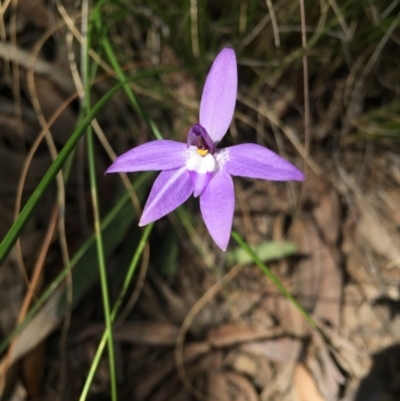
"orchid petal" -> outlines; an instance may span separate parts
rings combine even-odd
[[[200,104],[200,111],[199,122],[206,130],[211,138],[215,142],[219,142],[226,133],[232,120],[236,101],[237,91],[237,66],[235,53],[233,49],[229,48],[224,48],[217,56],[212,65],[206,80],[204,87]]]
[[[105,173],[122,172],[152,171],[176,169],[181,167],[185,164],[187,157],[187,146],[183,143],[170,140],[155,140],[136,147],[118,157]]]
[[[193,187],[193,197],[197,197],[202,194],[210,181],[213,175],[213,173],[212,172],[202,173],[198,173],[195,171],[188,170],[192,181]]]
[[[232,179],[229,174],[223,171],[219,171],[211,180],[206,188],[200,198],[200,206],[202,215],[207,228],[211,236],[217,245],[224,251],[226,250],[230,238],[234,209],[234,188]]]
[[[185,166],[179,169],[162,171],[158,176],[154,183],[147,201],[140,221],[138,226],[144,226],[164,216],[174,210],[187,200],[193,191],[193,185],[187,168]]]
[[[243,177],[277,181],[295,180],[300,181],[304,180],[304,174],[298,168],[275,153],[268,149],[256,144],[242,144],[223,149],[215,155],[219,168],[234,176],[238,176]]]

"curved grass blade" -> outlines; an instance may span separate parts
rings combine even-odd
[[[260,259],[254,251],[250,247],[247,243],[245,243],[238,233],[233,231],[232,234],[233,239],[237,242],[240,247],[244,250],[253,261],[263,272],[271,281],[284,296],[295,306],[304,317],[310,325],[310,326],[319,331],[322,332],[322,331],[314,320],[309,314],[299,303],[289,291],[285,287],[281,282],[272,272]]]
[[[111,313],[111,321],[114,321],[124,298],[127,292],[141,255],[144,249],[144,247],[153,228],[153,223],[152,223],[145,227],[141,238],[137,247],[123,284],[122,289],[115,304]],[[79,401],[85,401],[86,399],[96,371],[98,367],[100,360],[108,339],[109,334],[108,330],[105,330],[101,339],[88,374],[82,391],[80,396]]]
[[[87,269],[88,264],[95,256],[95,234],[88,238],[71,260],[68,266],[66,265],[30,310],[25,318],[0,345],[0,353],[4,352],[7,347],[15,336],[22,332],[28,325],[39,311],[52,296],[63,282],[70,271],[75,268],[73,277],[74,281],[73,290],[73,305],[79,303],[89,287],[92,278],[94,279],[97,273],[97,269]],[[101,229],[105,237],[109,239],[109,247],[106,254],[108,255],[114,247],[112,245],[114,240],[119,240],[118,235],[124,232],[122,224],[130,223],[135,216],[133,208],[127,204],[130,198],[130,191],[126,191],[119,201],[115,204],[113,208],[104,218],[101,225]],[[148,178],[151,174],[146,173],[141,175],[133,184],[132,190],[137,191]],[[60,311],[65,310],[66,306],[66,299],[64,294],[61,299],[58,307]]]
[[[126,82],[121,82],[113,87],[111,90],[106,93],[92,109],[90,113],[86,116],[67,142],[38,185],[22,210],[20,214],[0,244],[0,267],[11,250],[21,232],[46,191],[51,184],[82,136],[84,135],[85,131],[93,119],[100,111],[116,92],[124,86]],[[155,70],[138,75],[132,78],[133,81],[144,77],[161,74],[170,70]]]

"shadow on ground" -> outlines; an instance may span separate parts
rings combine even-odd
[[[400,400],[400,345],[394,345],[383,350],[373,355],[373,364],[369,374],[361,381],[360,386],[355,397],[355,401],[396,401]]]

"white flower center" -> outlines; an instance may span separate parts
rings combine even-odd
[[[208,153],[208,152],[203,155],[201,153],[204,153],[204,151],[200,150],[200,153],[198,152],[196,147],[193,147],[193,149],[190,149],[190,154],[188,159],[186,163],[188,170],[193,171],[199,174],[204,174],[212,172],[215,170],[216,162],[212,154]]]

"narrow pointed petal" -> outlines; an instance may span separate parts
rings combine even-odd
[[[179,169],[163,171],[160,173],[154,183],[147,201],[140,221],[138,226],[143,226],[159,219],[174,210],[187,200],[193,191],[193,185],[188,171],[186,166]]]
[[[211,180],[200,198],[200,206],[202,215],[207,228],[211,236],[217,245],[224,251],[225,251],[228,245],[231,232],[234,209],[234,188],[232,179],[229,174],[223,171],[219,171]]]
[[[215,157],[219,168],[234,176],[263,179],[266,180],[281,181],[294,180],[301,181],[305,178],[303,173],[295,166],[267,148],[256,144],[242,144],[223,149],[216,154]]]
[[[153,171],[174,169],[182,167],[185,163],[187,158],[187,148],[186,144],[170,140],[155,140],[136,147],[118,157],[105,173],[122,172]]]
[[[220,141],[227,131],[232,120],[237,96],[237,64],[234,50],[230,48],[224,48],[217,56],[212,65],[206,80],[204,87],[200,104],[200,113],[199,122],[206,130],[211,138],[215,143]]]

